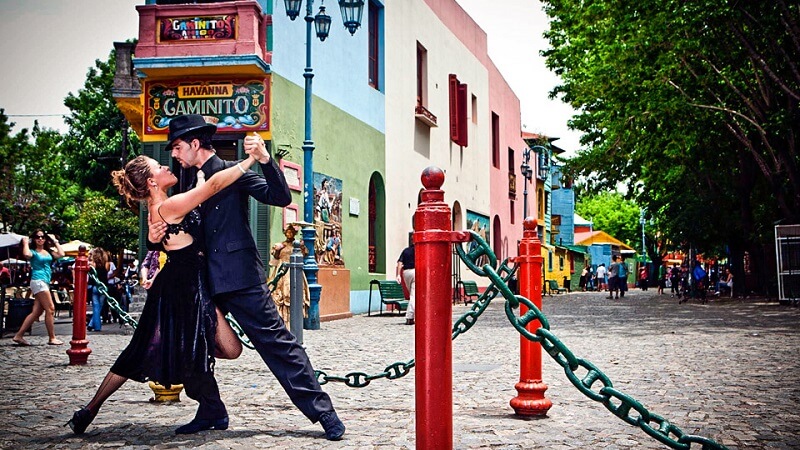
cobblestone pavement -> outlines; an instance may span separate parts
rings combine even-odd
[[[632,291],[622,300],[608,300],[603,293],[573,293],[544,298],[544,309],[552,330],[578,357],[591,361],[608,375],[615,387],[634,398],[687,433],[710,437],[734,449],[800,449],[799,329],[800,309],[761,299],[728,299],[678,305],[676,300],[653,291]],[[35,323],[31,348],[14,347],[8,334],[0,341],[0,370],[4,384],[0,401],[0,445],[1,449],[154,448],[412,449],[415,445],[414,400],[414,371],[400,380],[378,379],[365,388],[353,389],[336,382],[325,385],[347,429],[344,441],[325,442],[320,425],[310,423],[292,404],[253,350],[246,350],[238,360],[217,362],[217,377],[230,414],[231,426],[227,431],[209,431],[187,436],[175,436],[174,428],[192,419],[197,404],[183,395],[181,403],[157,404],[148,401],[154,395],[145,384],[128,383],[107,402],[85,435],[75,437],[64,425],[75,409],[85,404],[129,337],[118,325],[107,325],[101,333],[89,333],[91,353],[87,366],[69,366],[64,347],[47,346],[42,323]],[[519,374],[519,335],[505,318],[502,301],[495,299],[472,329],[453,342],[454,447],[458,449],[667,449],[637,427],[630,426],[572,387],[561,367],[545,355],[543,378],[553,405],[546,418],[526,420],[515,417],[509,405]],[[413,358],[413,326],[404,326],[402,317],[385,315],[326,322],[319,331],[304,331],[305,344],[316,368],[338,376],[354,370],[379,374],[390,363]],[[57,326],[62,340],[71,334],[69,319],[61,317]],[[465,305],[454,306],[454,318],[469,310]]]

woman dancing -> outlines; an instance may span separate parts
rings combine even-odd
[[[149,290],[140,321],[129,344],[114,363],[92,399],[87,406],[75,412],[68,424],[75,434],[82,434],[94,419],[104,401],[130,379],[141,382],[151,380],[166,386],[180,384],[189,377],[213,371],[215,358],[234,359],[242,352],[241,342],[212,303],[206,287],[204,259],[196,242],[201,226],[198,206],[235,181],[251,167],[255,160],[252,156],[236,165],[215,174],[200,186],[183,193],[168,197],[167,190],[177,183],[177,179],[168,168],[145,156],[138,156],[125,165],[124,169],[112,173],[114,185],[130,201],[147,201],[148,223],[167,222],[167,233],[162,242],[169,258]]]

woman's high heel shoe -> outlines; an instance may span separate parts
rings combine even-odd
[[[75,412],[71,420],[67,422],[65,426],[69,426],[76,435],[83,434],[87,428],[92,422],[96,415],[92,413],[88,408],[82,408]]]

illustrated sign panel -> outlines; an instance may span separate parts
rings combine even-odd
[[[314,199],[315,204],[314,223],[317,230],[316,254],[319,265],[344,265],[341,248],[342,244],[342,180],[320,173],[314,172],[313,177]]]
[[[213,118],[217,121],[218,132],[269,131],[269,78],[264,79],[236,79],[152,82],[145,85],[145,134],[167,134],[170,120],[174,117],[185,114],[198,114]]]
[[[159,34],[160,41],[206,40],[214,40],[235,39],[236,27],[236,15],[221,15],[217,16],[184,17],[160,19]]]
[[[491,243],[490,238],[489,223],[489,217],[469,210],[467,210],[467,229],[474,231],[480,235],[487,243]]]
[[[489,217],[469,210],[467,210],[467,229],[475,232],[480,236],[491,246],[489,226]],[[485,264],[489,263],[489,259],[487,255],[482,255],[476,260],[476,264],[480,267]],[[469,244],[468,251],[470,252],[477,251],[478,243],[473,239]]]

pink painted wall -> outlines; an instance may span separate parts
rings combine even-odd
[[[453,0],[424,0],[428,5],[448,28],[475,56],[487,68],[489,81],[489,111],[479,111],[479,120],[489,124],[484,128],[490,135],[487,140],[489,148],[479,150],[489,153],[489,165],[485,174],[475,174],[475,176],[489,176],[490,201],[490,224],[494,224],[495,216],[500,219],[503,248],[508,254],[496,255],[501,258],[517,254],[516,243],[522,236],[524,178],[519,174],[519,167],[522,162],[522,155],[525,144],[521,136],[521,116],[520,101],[489,57],[486,32]],[[499,169],[491,165],[491,119],[492,113],[498,114],[500,122],[500,133],[499,142],[500,154]],[[516,186],[517,191],[514,210],[514,224],[511,223],[509,187],[508,147],[514,150],[514,167],[510,170],[517,175]],[[535,188],[532,184],[528,186],[528,216],[535,216]],[[530,164],[536,164],[533,157]]]
[[[499,168],[489,165],[490,203],[493,216],[499,216],[504,243],[504,250],[509,252],[501,257],[517,256],[517,242],[522,238],[523,226],[523,195],[525,181],[520,172],[525,144],[521,136],[521,112],[519,100],[494,64],[489,60],[489,100],[490,110],[487,114],[491,121],[491,113],[498,114],[500,123],[499,138],[500,159],[499,157]],[[516,196],[512,212],[509,194],[509,173],[516,173]],[[532,205],[531,199],[535,197],[534,186],[528,185],[528,216],[535,216],[536,212]],[[509,167],[509,148],[513,150],[514,156],[513,166]],[[513,212],[513,224],[511,216]]]
[[[424,0],[432,10],[447,27],[473,54],[479,60],[486,66],[490,61],[488,56],[487,43],[487,36],[484,30],[480,28],[477,24],[461,7],[455,0]]]

